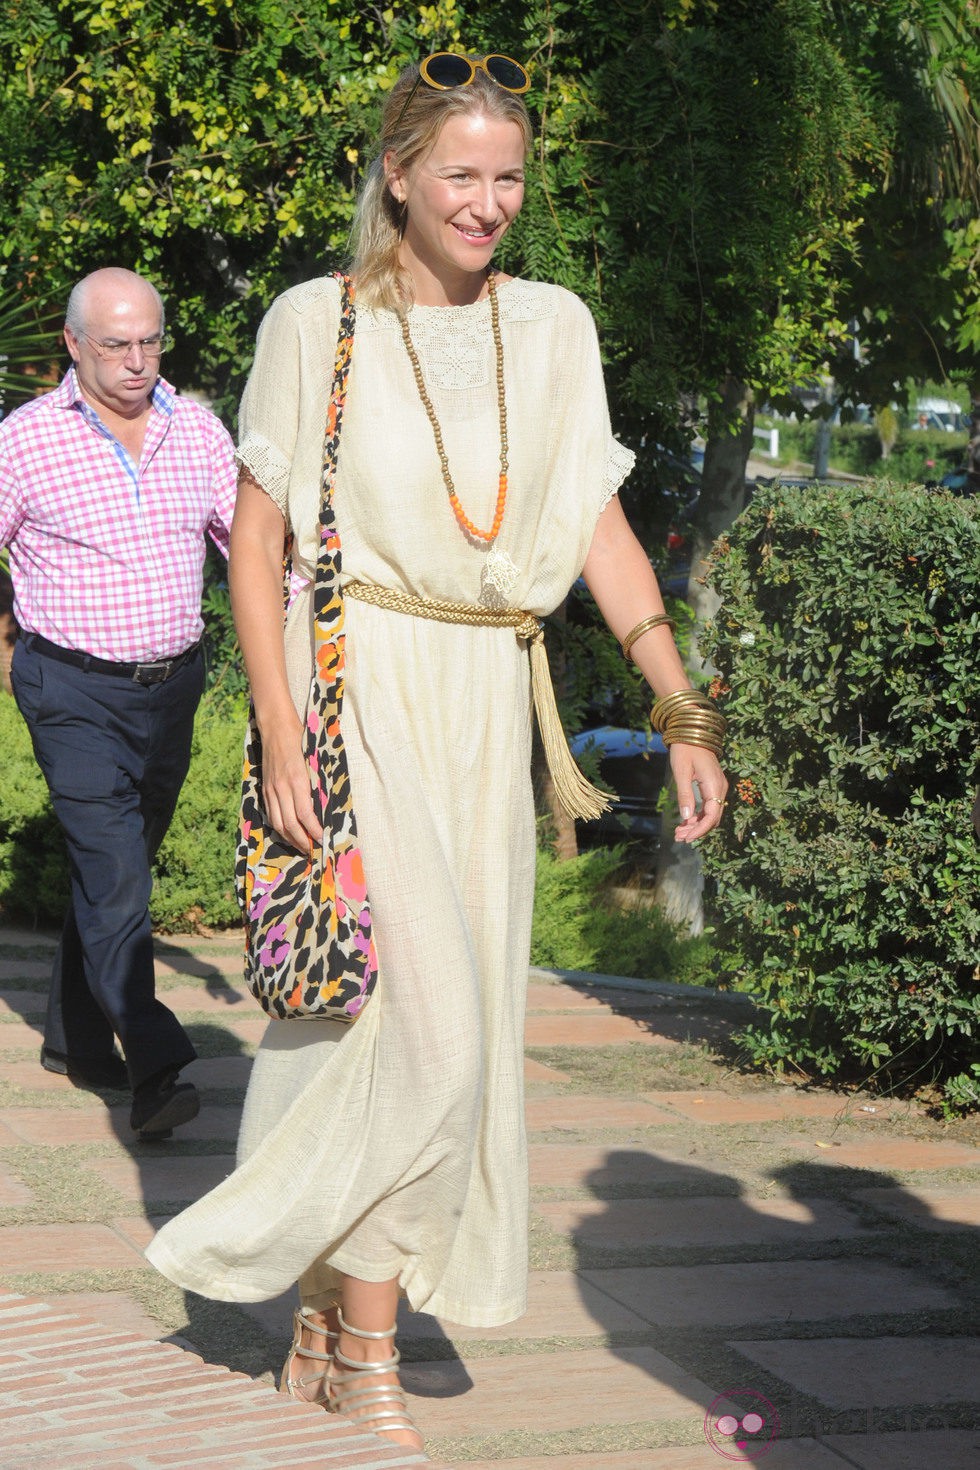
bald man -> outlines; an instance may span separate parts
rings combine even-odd
[[[203,687],[201,596],[207,535],[226,553],[236,485],[231,439],[217,418],[159,378],[160,357],[166,346],[163,302],[152,284],[128,270],[108,267],[88,275],[70,294],[63,335],[73,364],[57,389],[26,404],[0,424],[0,544],[9,545],[19,635],[10,678],[67,843],[71,872],[71,902],[53,969],[41,1064],[83,1086],[132,1088],[132,1129],[145,1139],[160,1139],[197,1114],[197,1089],[177,1076],[196,1054],[185,1029],[155,994],[149,903],[153,859],[171,819],[189,763],[193,720]]]

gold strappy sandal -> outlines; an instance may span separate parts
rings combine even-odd
[[[371,1381],[383,1375],[397,1376],[400,1354],[395,1347],[390,1358],[373,1362],[362,1362],[349,1358],[337,1347],[333,1353],[334,1363],[329,1375],[329,1392],[333,1409],[362,1428],[383,1436],[395,1431],[405,1431],[416,1436],[419,1450],[423,1449],[423,1438],[408,1409],[404,1390],[399,1382],[382,1384]],[[381,1341],[395,1338],[396,1328],[377,1332],[365,1331],[347,1324],[341,1312],[339,1318],[340,1331],[360,1339]]]
[[[324,1338],[329,1342],[338,1338],[338,1333],[328,1329],[313,1319],[310,1309],[301,1307],[294,1311],[294,1327],[293,1340],[282,1370],[279,1391],[297,1400],[322,1405],[329,1413],[333,1408],[327,1383],[327,1376],[334,1357],[333,1352],[321,1352],[304,1345],[302,1339],[304,1331]],[[306,1359],[323,1365],[317,1373],[293,1378],[291,1374],[297,1359]],[[318,1385],[318,1391],[312,1394],[305,1392],[308,1385]]]

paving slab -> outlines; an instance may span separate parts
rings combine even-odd
[[[21,1141],[13,1131],[4,1123],[0,1121],[0,1149],[15,1147],[19,1145]]]
[[[676,1123],[676,1119],[670,1112],[639,1099],[575,1094],[529,1099],[526,1104],[526,1123],[529,1131],[606,1129],[613,1128],[631,1129]]]
[[[194,978],[206,983],[217,979],[224,983],[234,983],[242,986],[243,960],[241,949],[233,950],[228,949],[214,950],[205,954],[195,954],[191,952],[163,951],[158,949],[155,955],[155,970],[160,977]]]
[[[635,1043],[647,1045],[671,1047],[678,1044],[678,1040],[654,1031],[646,1018],[636,1018],[599,1012],[595,1014],[528,1014],[525,1024],[525,1043],[531,1046],[558,1046],[597,1047]]]
[[[42,1067],[39,1060],[39,1044],[27,1048],[34,1053],[32,1060],[3,1060],[0,1070],[0,1079],[21,1091],[40,1092],[55,1094],[68,1092],[77,1094],[78,1098],[90,1099],[93,1107],[104,1107],[100,1096],[78,1087],[66,1076],[50,1072]],[[0,1025],[0,1055],[3,1054],[2,1033],[5,1028]]]
[[[812,1242],[846,1238],[868,1233],[843,1206],[824,1200],[757,1199],[749,1196],[643,1200],[585,1201],[549,1201],[536,1203],[532,1208],[558,1233],[574,1237],[577,1243],[610,1248],[655,1245],[675,1247],[712,1246],[785,1242],[797,1248]]]
[[[960,1188],[932,1189],[917,1186],[913,1189],[868,1189],[855,1191],[854,1198],[897,1218],[927,1229],[937,1231],[980,1229],[980,1188]]]
[[[908,1138],[889,1138],[880,1136],[844,1142],[829,1137],[818,1141],[798,1135],[785,1135],[784,1142],[798,1152],[815,1157],[817,1162],[834,1166],[854,1166],[877,1172],[885,1170],[908,1171],[932,1171],[965,1167],[980,1169],[980,1149],[956,1143]]]
[[[712,1124],[739,1124],[770,1121],[782,1121],[788,1118],[808,1117],[821,1118],[845,1118],[864,1121],[885,1116],[884,1109],[878,1109],[873,1113],[860,1113],[853,1100],[831,1093],[806,1093],[800,1090],[774,1089],[762,1092],[735,1095],[716,1088],[693,1091],[674,1090],[646,1092],[641,1095],[655,1105],[666,1107],[697,1123]]]
[[[643,1332],[649,1325],[627,1306],[613,1302],[600,1290],[573,1272],[553,1272],[531,1271],[528,1285],[528,1311],[518,1321],[496,1328],[467,1328],[422,1312],[412,1313],[403,1306],[399,1314],[400,1332],[412,1337],[442,1339],[460,1343],[478,1340],[503,1342],[551,1338],[589,1338],[608,1332]]]
[[[902,1313],[957,1308],[961,1302],[954,1292],[923,1280],[910,1270],[873,1261],[803,1260],[638,1268],[582,1269],[581,1277],[653,1324],[694,1327],[755,1322],[792,1322],[880,1314],[884,1308]]]
[[[720,1194],[728,1191],[727,1176],[701,1167],[692,1159],[650,1149],[642,1145],[631,1147],[560,1143],[532,1143],[529,1150],[531,1180],[534,1185],[583,1186],[596,1190],[634,1185],[637,1195],[660,1186],[686,1184],[694,1185],[703,1183],[705,1194],[711,1191],[711,1181],[718,1180]]]
[[[604,987],[589,989],[572,985],[554,984],[531,980],[528,985],[527,1004],[528,1011],[583,1011],[608,1013],[621,1008],[648,1013],[655,1010],[670,1008],[670,1002],[666,997]]]
[[[5,1163],[0,1160],[0,1207],[22,1207],[30,1205],[34,1198],[33,1193],[16,1172]],[[0,1135],[0,1147],[8,1146],[6,1138]]]
[[[253,1063],[252,1057],[243,1054],[234,1056],[200,1057],[183,1069],[180,1080],[193,1082],[199,1089],[237,1090],[243,1093],[247,1087]]]
[[[250,1047],[258,1047],[267,1029],[268,1021],[256,1005],[251,1013],[232,1011],[225,1015],[222,1020],[221,1029]]]
[[[570,1080],[568,1074],[532,1058],[524,1058],[524,1077],[526,1082],[543,1083],[551,1083],[556,1085],[567,1084]]]
[[[47,931],[5,922],[3,929],[3,940],[6,948],[52,954],[57,946],[59,936],[54,931]]]
[[[254,998],[244,990],[232,987],[223,982],[219,987],[208,987],[203,980],[193,987],[170,988],[161,990],[160,994],[166,1005],[180,1017],[191,1014],[213,1016],[223,1019],[230,1017],[262,1020],[261,1010]]]
[[[759,1341],[737,1340],[730,1344],[745,1356],[830,1408],[878,1411],[907,1405],[936,1405],[977,1400],[980,1386],[980,1338],[946,1337],[875,1337],[873,1343],[855,1338],[829,1338],[816,1340],[786,1339]],[[900,1299],[900,1310],[915,1310],[913,1305]]]
[[[37,1224],[0,1228],[0,1272],[8,1274],[130,1269],[147,1265],[138,1251],[107,1226],[95,1223]]]
[[[150,1207],[156,1202],[172,1201],[183,1204],[195,1201],[229,1175],[235,1166],[233,1154],[154,1156],[151,1152],[157,1145],[144,1143],[139,1145],[140,1155],[84,1160],[79,1167],[95,1174],[126,1200],[139,1201]]]
[[[141,1148],[130,1125],[130,1109],[128,1105],[81,1112],[67,1120],[64,1113],[55,1108],[0,1110],[0,1119],[16,1137],[18,1142],[44,1146],[106,1142],[120,1143],[127,1148]],[[237,1138],[241,1114],[240,1108],[206,1105],[197,1118],[180,1127],[179,1140],[217,1140],[234,1142]]]
[[[423,1431],[432,1435],[477,1435],[532,1428],[539,1432],[553,1432],[670,1418],[700,1417],[717,1394],[650,1346],[622,1348],[615,1354],[593,1349],[479,1359],[472,1377],[463,1362],[442,1360],[403,1364],[403,1383],[415,1397],[413,1411]],[[568,1393],[570,1383],[578,1384],[578,1391]]]
[[[44,1017],[47,1004],[47,992],[21,989],[0,989],[0,1015],[5,1021],[7,1017],[17,1018],[30,1016],[35,1017]]]
[[[38,1051],[43,1033],[43,1015],[39,1014],[36,1022],[0,1018],[0,1053],[7,1053],[22,1050]]]
[[[51,959],[26,957],[20,958],[0,957],[0,984],[12,980],[26,981],[35,980],[39,982],[37,989],[45,995],[52,971]]]
[[[848,1464],[858,1470],[926,1470],[929,1466],[937,1470],[976,1470],[980,1462],[980,1429],[966,1430],[938,1429],[903,1433],[832,1436],[825,1441],[828,1448],[845,1456]]]

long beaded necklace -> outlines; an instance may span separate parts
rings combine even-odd
[[[496,376],[500,438],[500,468],[497,497],[493,521],[489,530],[481,530],[465,514],[460,503],[451,474],[440,425],[425,385],[420,363],[410,335],[407,313],[400,313],[399,317],[403,338],[412,367],[418,392],[431,424],[444,482],[455,518],[466,535],[491,546],[500,531],[506,505],[508,482],[508,447],[503,354],[499,307],[494,271],[492,267],[487,271],[492,331],[496,360]]]

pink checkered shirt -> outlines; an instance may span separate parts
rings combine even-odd
[[[0,424],[0,545],[9,544],[15,615],[20,626],[66,648],[121,662],[148,662],[174,657],[194,644],[202,634],[201,602],[206,533],[226,555],[237,480],[231,438],[215,415],[159,379],[154,389],[144,445],[138,467],[81,395],[73,368],[55,390],[27,403]]]

